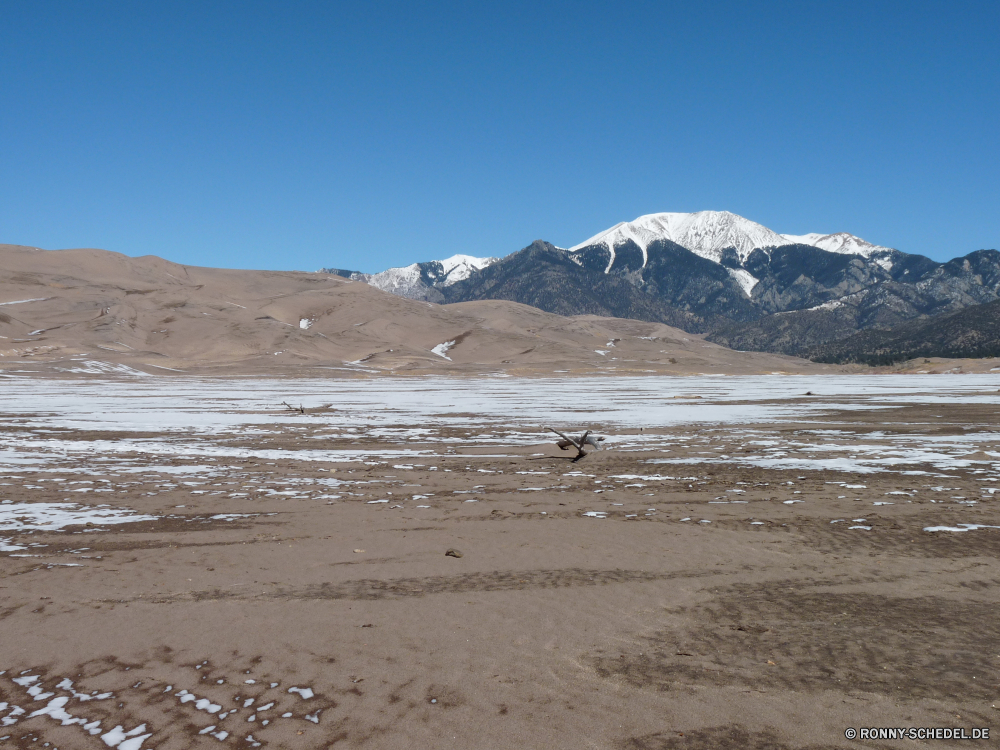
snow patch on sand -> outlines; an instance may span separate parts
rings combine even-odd
[[[60,503],[10,503],[0,504],[0,530],[34,530],[57,531],[69,526],[91,523],[96,526],[158,520],[158,516],[140,514],[133,510],[106,506],[86,506],[75,503]]]
[[[432,353],[450,361],[451,361],[451,358],[447,356],[447,352],[456,344],[455,340],[450,341],[439,344],[431,349]]]

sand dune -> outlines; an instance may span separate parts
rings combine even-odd
[[[832,369],[793,358],[728,350],[666,325],[590,316],[562,317],[506,301],[469,302],[443,306],[397,297],[361,283],[326,274],[218,269],[179,265],[154,256],[135,258],[97,249],[47,250],[0,244],[0,367],[60,371],[87,371],[78,362],[97,362],[130,367],[254,373],[298,370],[300,366],[337,368],[345,373],[502,370],[518,372],[593,371],[684,373],[711,372],[817,372]]]

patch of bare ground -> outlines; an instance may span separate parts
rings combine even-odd
[[[192,592],[183,596],[159,597],[148,600],[154,603],[168,603],[176,601],[201,601],[231,599],[262,598],[282,600],[331,600],[346,599],[362,601],[392,599],[435,595],[534,590],[583,586],[602,586],[614,584],[644,582],[677,578],[699,578],[714,574],[710,572],[653,573],[644,571],[561,569],[557,570],[536,570],[515,572],[497,571],[456,576],[443,576],[388,580],[357,580],[334,584],[325,583],[301,588],[280,587],[262,594],[247,595],[243,593],[218,590]]]
[[[658,733],[626,739],[616,745],[617,750],[836,750],[848,745],[810,745],[791,744],[783,739],[779,733],[768,729],[752,731],[743,726],[735,724],[684,732]]]
[[[876,693],[904,701],[919,698],[946,698],[958,695],[983,700],[993,697],[1000,674],[1000,622],[994,617],[995,603],[989,600],[977,601],[966,596],[940,597],[896,597],[883,593],[842,593],[829,589],[818,591],[806,581],[796,580],[754,586],[740,585],[718,592],[711,602],[689,611],[671,612],[671,619],[697,626],[663,630],[640,639],[630,650],[593,660],[601,677],[618,678],[643,689],[670,691],[690,685],[736,685],[750,688],[801,692],[834,690],[849,693]]]

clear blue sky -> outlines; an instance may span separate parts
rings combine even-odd
[[[416,3],[370,2],[58,2],[6,0],[0,6],[0,242],[55,248],[87,246],[210,266],[311,270],[328,265],[369,271],[457,254],[506,255],[539,238],[567,247],[617,222],[658,211],[730,210],[784,233],[848,231],[875,242],[944,259],[1000,243],[1000,2],[590,2]]]

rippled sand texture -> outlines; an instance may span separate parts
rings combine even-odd
[[[669,378],[378,378],[367,380],[235,380],[143,377],[94,380],[3,378],[0,395],[0,745],[13,747],[138,748],[850,748],[843,729],[864,726],[991,726],[1000,705],[1000,626],[996,617],[1000,538],[1000,375]],[[544,427],[605,434],[604,449],[574,464]]]

